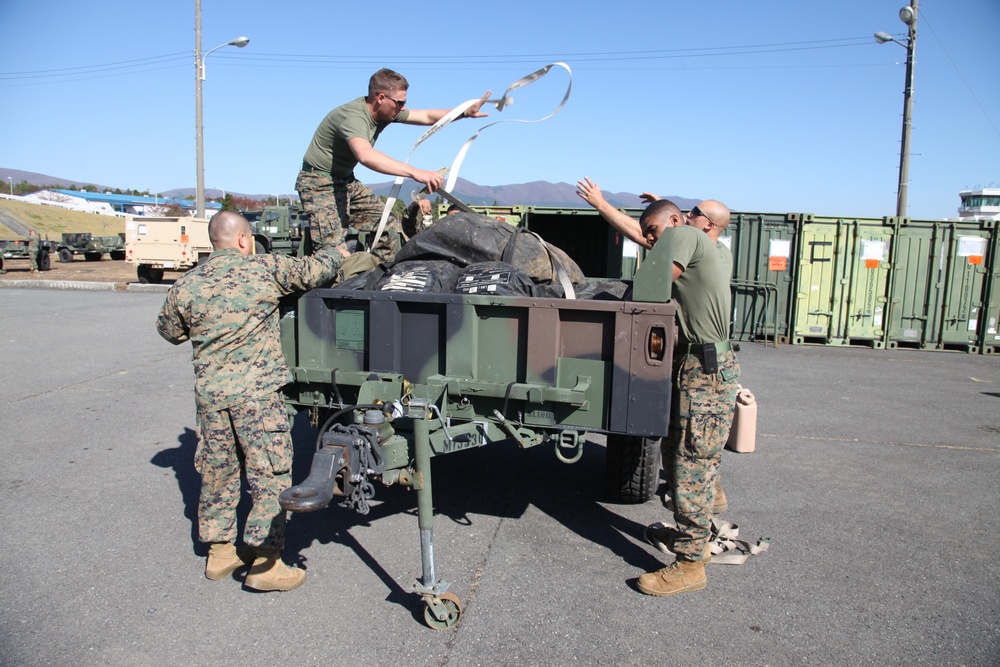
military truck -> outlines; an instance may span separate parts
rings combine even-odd
[[[308,216],[300,209],[287,206],[266,206],[261,213],[248,213],[244,215],[250,223],[253,231],[255,243],[255,254],[263,254],[272,252],[291,255],[296,254],[303,237],[303,229],[308,229]]]
[[[591,435],[606,437],[606,478],[610,498],[625,502],[643,502],[655,495],[659,468],[659,440],[667,434],[676,307],[671,301],[671,247],[669,234],[664,235],[636,272],[624,300],[602,300],[324,288],[313,289],[282,308],[281,340],[294,381],[284,388],[290,412],[307,410],[319,433],[309,477],[281,494],[281,507],[291,511],[314,511],[328,506],[336,496],[343,506],[366,514],[378,480],[384,485],[399,484],[416,491],[423,575],[414,588],[425,599],[424,621],[434,629],[450,628],[461,616],[461,603],[434,571],[431,458],[498,442],[514,442],[522,449],[546,444],[566,463],[578,462]]]
[[[0,240],[0,271],[4,268],[5,260],[18,259],[30,259],[29,254],[29,245],[27,240]],[[55,243],[44,240],[40,240],[38,250],[36,256],[36,262],[39,270],[43,271],[47,271],[51,269],[50,251],[54,249]]]
[[[60,262],[73,262],[75,255],[82,254],[86,261],[100,261],[104,255],[109,255],[111,260],[123,260],[125,256],[124,248],[125,234],[121,233],[117,235],[95,236],[88,232],[80,233],[63,233],[61,241],[55,245]]]
[[[208,220],[189,217],[140,217],[126,216],[125,259],[128,263],[136,265],[139,283],[162,283],[165,271],[183,272],[207,260],[212,251],[208,233]]]

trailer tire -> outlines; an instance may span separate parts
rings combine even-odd
[[[102,257],[102,253],[94,251],[89,251],[84,253],[85,260],[89,262],[101,261]]]
[[[73,252],[68,248],[61,248],[58,252],[60,262],[67,263],[72,262],[74,258]]]
[[[110,256],[111,260],[125,260],[125,250],[114,250],[110,252]]]
[[[607,438],[606,455],[606,478],[608,495],[615,502],[634,504],[643,503],[654,497],[658,482],[661,455],[659,438],[651,438],[614,434],[609,434]]]
[[[156,269],[148,265],[139,264],[137,268],[137,277],[140,283],[145,284],[160,284],[163,278],[163,269]]]
[[[51,268],[51,262],[49,252],[45,250],[40,250],[36,257],[37,266],[40,271],[49,271]]]

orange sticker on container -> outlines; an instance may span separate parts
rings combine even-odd
[[[872,269],[877,269],[879,266],[879,260],[875,259],[865,259],[865,268]]]
[[[787,258],[780,256],[769,256],[769,262],[768,269],[771,271],[783,271],[787,270]]]
[[[180,238],[180,243],[185,244],[189,243],[189,236],[187,235],[181,235]]]
[[[983,255],[970,255],[968,258],[968,263],[971,265],[981,265],[983,262]]]

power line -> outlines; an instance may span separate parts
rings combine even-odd
[[[973,88],[972,88],[955,62],[952,58],[930,23],[927,19],[926,6],[920,9],[920,18],[929,29],[943,52],[965,86],[971,96],[985,116],[988,122],[994,130],[998,137],[1000,137],[1000,131],[994,123],[989,113],[977,97]]]
[[[520,65],[537,63],[539,59],[572,60],[576,63],[646,61],[667,59],[721,57],[839,48],[847,48],[870,44],[869,36],[836,39],[725,46],[705,46],[694,48],[627,51],[532,54],[470,55],[459,60],[443,55],[408,56],[388,59],[406,62],[413,66],[447,66],[452,69],[462,69],[462,65],[478,67],[486,65]],[[182,61],[192,56],[187,51],[135,59],[74,67],[14,72],[0,72],[0,82],[31,80],[36,83],[15,85],[38,85],[38,79],[51,79],[53,83],[88,80],[98,78],[91,75],[107,72],[114,72],[120,75],[152,71],[149,66]],[[239,66],[248,66],[252,63],[268,63],[272,66],[308,66],[328,68],[346,68],[378,65],[385,61],[386,57],[343,55],[260,53],[235,56],[218,55],[219,60],[231,60]]]

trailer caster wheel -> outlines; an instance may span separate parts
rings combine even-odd
[[[458,597],[450,592],[446,592],[437,597],[437,603],[434,602],[434,598],[427,598],[424,614],[425,621],[430,628],[437,630],[445,630],[457,624],[461,617],[462,607]],[[437,614],[434,613],[437,606]]]

